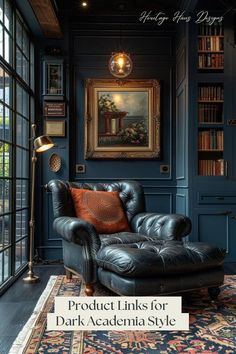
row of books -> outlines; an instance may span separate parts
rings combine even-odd
[[[224,176],[224,160],[222,159],[218,159],[220,160],[199,160],[199,166],[198,174],[202,176]]]
[[[199,131],[198,138],[198,149],[201,150],[223,150],[224,142],[224,137],[223,130],[209,129],[211,130],[207,130]]]
[[[221,23],[213,23],[215,24],[211,25],[204,24],[200,26],[199,27],[199,35],[203,36],[207,35],[214,36],[222,36],[224,33],[223,24]]]
[[[198,112],[198,119],[199,123],[222,123],[223,121],[223,112],[222,105],[216,104],[211,104],[213,103],[208,104],[204,103],[202,104],[199,103]]]
[[[198,57],[198,65],[199,69],[203,68],[204,69],[210,68],[219,69],[217,68],[222,69],[224,65],[224,56],[223,54],[215,53],[207,53],[203,54],[199,54]]]
[[[200,37],[198,40],[198,49],[201,51],[223,51],[224,49],[224,38],[220,37]]]
[[[224,96],[224,91],[222,86],[220,85],[212,85],[210,86],[199,86],[198,91],[198,99],[202,101],[207,100],[205,101],[214,100],[223,100]]]

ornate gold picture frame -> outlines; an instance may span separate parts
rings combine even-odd
[[[85,127],[85,159],[160,159],[160,81],[153,79],[141,80],[91,79],[86,79],[86,104]]]

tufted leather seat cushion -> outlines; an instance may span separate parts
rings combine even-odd
[[[159,275],[174,275],[197,272],[213,268],[222,266],[225,254],[220,248],[199,242],[195,243],[189,242],[157,240],[151,238],[151,237],[133,234],[133,239],[128,238],[127,232],[119,235],[111,235],[109,240],[102,236],[101,237],[103,247],[99,250],[96,257],[98,265],[102,268],[127,277],[151,277]]]
[[[121,233],[116,233],[108,235],[106,234],[100,234],[99,237],[101,241],[101,249],[107,246],[111,245],[130,244],[136,243],[136,242],[152,240],[152,237],[147,236],[138,234],[139,233],[125,232],[119,232]]]

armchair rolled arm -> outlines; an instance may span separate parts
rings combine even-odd
[[[82,246],[86,246],[90,248],[93,254],[95,255],[99,249],[101,244],[100,239],[93,225],[86,221],[82,219],[75,217],[70,217],[67,216],[63,217],[59,217],[54,220],[53,226],[56,232],[61,235],[63,239],[69,242],[75,243]]]
[[[191,231],[191,220],[186,216],[178,214],[166,214],[144,213],[140,213],[135,216],[131,221],[131,225],[133,232],[135,232],[149,236],[155,236],[159,239],[172,240],[181,240],[181,238],[187,236]]]

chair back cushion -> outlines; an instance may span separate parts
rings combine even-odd
[[[101,191],[118,192],[121,201],[123,205],[123,209],[129,222],[137,213],[145,212],[145,202],[143,190],[142,186],[136,181],[130,180],[123,180],[112,183],[83,183],[71,182],[59,180],[51,180],[48,184],[48,190],[52,191],[53,210],[55,218],[62,216],[76,216],[76,214],[71,194],[70,188],[74,188],[90,190]]]
[[[70,189],[73,201],[76,214],[77,217],[85,220],[92,224],[96,229],[99,234],[113,234],[119,232],[126,231],[130,231],[130,229],[127,218],[117,191],[108,192],[102,191],[94,191],[82,189],[74,188]]]

